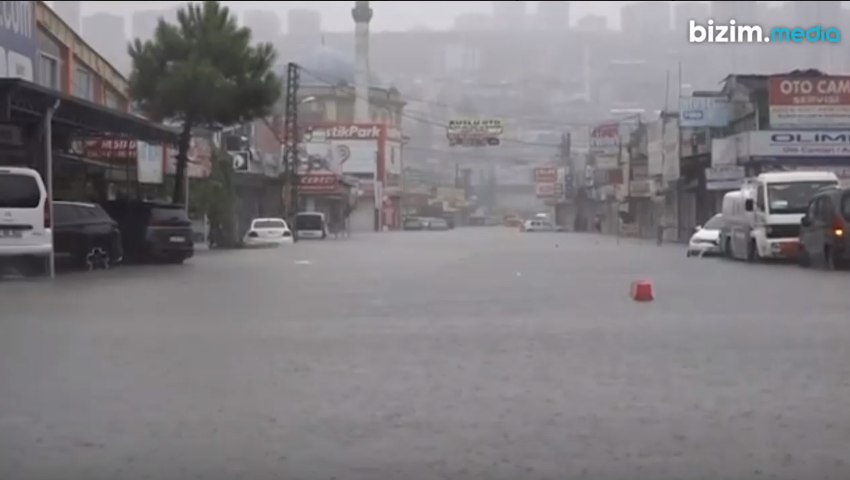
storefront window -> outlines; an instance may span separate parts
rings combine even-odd
[[[95,90],[96,78],[91,72],[83,68],[78,68],[75,70],[74,81],[74,94],[78,97],[91,101],[96,101]]]
[[[39,62],[38,79],[38,83],[42,86],[57,90],[60,90],[59,79],[59,62],[56,58],[41,53]]]
[[[117,109],[121,109],[121,101],[118,95],[114,92],[108,89],[105,92],[105,105],[110,108]]]

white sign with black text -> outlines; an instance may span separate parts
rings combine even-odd
[[[785,157],[835,158],[845,157],[850,164],[850,130],[829,131],[825,130],[805,130],[771,131],[761,130],[763,131],[751,131],[742,133],[746,136],[746,154],[753,160],[767,160]]]

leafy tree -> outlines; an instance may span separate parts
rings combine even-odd
[[[212,168],[210,178],[191,190],[192,203],[198,211],[206,215],[210,224],[210,234],[215,240],[218,247],[231,247],[236,245],[236,227],[234,219],[236,200],[232,177],[233,173],[231,155],[220,149],[214,149],[212,159]]]
[[[152,39],[144,42],[136,38],[128,48],[133,64],[129,85],[129,93],[145,114],[158,121],[174,121],[182,123],[178,149],[173,199],[178,204],[183,200],[183,189],[192,129],[199,126],[215,127],[246,122],[270,114],[281,92],[281,80],[272,72],[277,55],[272,45],[267,43],[253,45],[250,29],[239,26],[234,15],[217,1],[205,1],[201,3],[190,3],[178,11],[177,24],[170,24],[160,19]]]

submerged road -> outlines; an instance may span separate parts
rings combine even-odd
[[[0,282],[0,477],[4,479],[410,479],[743,479],[850,479],[850,274],[807,270],[787,265],[751,265],[716,259],[686,259],[682,249],[578,234],[527,234],[496,228],[358,235],[346,240],[301,243],[284,249],[203,253],[182,266],[127,267],[91,274],[70,274],[48,282]],[[658,294],[655,303],[637,304],[627,297],[631,280],[651,278]]]

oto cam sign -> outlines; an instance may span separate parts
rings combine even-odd
[[[822,76],[816,77],[776,76],[769,79],[769,95],[770,125],[772,129],[793,128],[850,128],[850,76]]]

